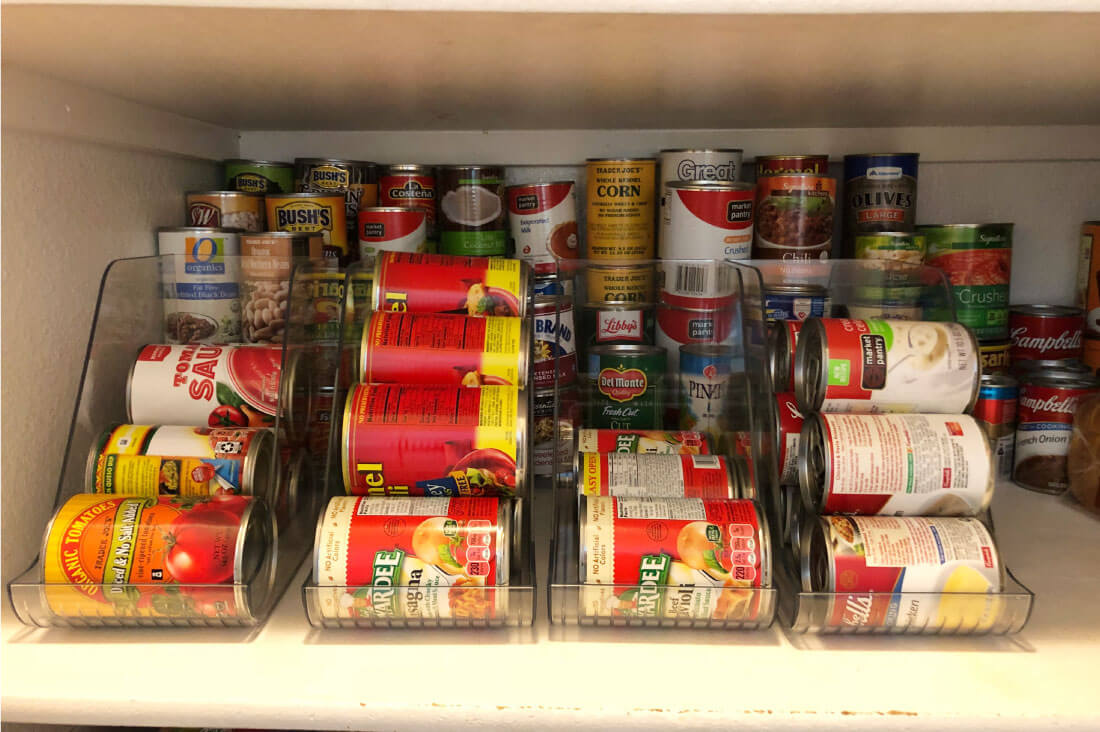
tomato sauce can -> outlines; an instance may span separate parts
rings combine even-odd
[[[1077,305],[1084,309],[1086,317],[1086,335],[1100,335],[1100,221],[1087,221],[1082,224],[1078,267],[1077,298]]]
[[[591,303],[605,302],[610,303],[652,303],[654,299],[654,291],[655,274],[653,265],[623,266],[590,265],[585,271],[587,301]]]
[[[803,591],[833,594],[824,623],[826,627],[858,628],[882,627],[921,630],[944,629],[954,631],[989,630],[997,620],[1002,608],[997,595],[1005,587],[1005,569],[994,540],[985,526],[976,518],[926,517],[876,517],[814,516],[808,519],[802,531],[800,559]]]
[[[578,258],[580,248],[580,239],[577,219],[575,181],[558,181],[549,183],[534,183],[510,186],[506,189],[509,223],[517,257],[528,262],[535,274],[543,274],[555,272],[559,266],[556,260]]]
[[[810,317],[829,317],[832,309],[831,298],[827,287],[808,284],[779,284],[767,286],[764,291],[765,317],[767,321],[804,320]]]
[[[421,254],[402,252],[382,252],[377,258],[373,281],[372,305],[374,310],[401,311],[427,313],[459,313],[472,316],[499,316],[526,317],[529,305],[528,269],[518,260],[500,258],[455,256],[439,254]]]
[[[753,589],[771,586],[772,550],[768,527],[758,504],[752,500],[687,498],[593,496],[580,498],[579,525],[579,581],[589,586],[583,589],[581,615],[622,617],[641,620],[673,619],[751,621],[760,613],[760,597]],[[613,585],[605,590],[591,585]]]
[[[982,373],[979,397],[973,409],[973,416],[985,432],[991,447],[997,480],[1011,480],[1014,462],[1017,404],[1019,392],[1019,385],[1016,379],[1004,373]]]
[[[379,620],[438,619],[485,620],[495,618],[506,610],[506,596],[492,588],[508,585],[520,503],[491,497],[465,498],[425,497],[387,498],[363,497],[332,497],[318,520],[313,559],[313,582],[320,587],[321,615],[330,618],[369,618]]]
[[[372,207],[378,204],[378,166],[375,162],[317,158],[296,158],[295,165],[296,191],[338,195],[344,199],[345,221],[348,231],[355,231],[357,211],[362,207]]]
[[[836,179],[820,175],[783,175],[761,178],[756,185],[756,215],[753,251],[753,258],[793,260],[828,259],[832,246],[837,189]]]
[[[685,297],[662,290],[656,308],[656,345],[666,352],[666,370],[671,374],[678,374],[680,365],[679,348],[684,345],[697,343],[712,344],[723,344],[728,342],[734,332],[734,327],[738,320],[737,297]]]
[[[325,256],[339,259],[345,264],[353,253],[349,245],[344,195],[340,193],[300,192],[299,193],[267,194],[266,199],[267,219],[272,230],[319,236],[323,237],[323,251]]]
[[[714,433],[725,431],[731,418],[730,411],[735,401],[732,392],[737,386],[731,378],[733,373],[741,369],[735,359],[735,352],[732,347],[710,344],[693,344],[679,346],[679,381],[680,429]]]
[[[343,416],[341,455],[345,488],[350,495],[396,495],[461,496],[512,495],[525,489],[528,471],[527,398],[514,386],[488,386],[478,389],[432,385],[358,384],[348,394]]]
[[[156,625],[158,620],[196,620],[254,622],[270,598],[274,578],[275,524],[266,503],[248,496],[222,495],[206,497],[152,496],[146,497],[79,493],[63,503],[46,527],[42,548],[44,589],[47,605],[57,616],[115,625],[121,620]]]
[[[1009,326],[1012,343],[1010,358],[1013,363],[1028,360],[1055,360],[1080,359],[1083,353],[1084,310],[1075,307],[1048,305],[1015,305],[1010,307]]]
[[[663,421],[661,393],[665,376],[665,354],[662,349],[650,346],[615,345],[588,348],[587,372],[589,383],[586,426],[597,428],[624,429],[660,429]]]
[[[165,300],[165,337],[169,343],[226,343],[239,341],[241,336],[240,291],[241,269],[241,237],[239,231],[207,227],[171,227],[158,229],[157,255],[172,255],[169,260],[163,261],[161,278]]]
[[[754,160],[755,174],[757,179],[766,177],[796,175],[828,175],[828,156],[820,154],[808,154],[806,155],[775,155],[757,156]]]
[[[532,469],[535,475],[547,476],[568,473],[573,464],[575,431],[581,423],[581,405],[579,391],[576,385],[535,391],[533,395],[532,414],[532,433],[533,437],[532,458]]]
[[[259,232],[264,230],[264,197],[261,195],[230,190],[226,191],[196,191],[186,193],[187,221],[189,226],[198,227],[218,227],[249,232]]]
[[[798,471],[798,460],[801,431],[805,420],[804,416],[798,408],[794,395],[790,393],[776,393],[776,417],[775,432],[777,441],[776,452],[780,484],[784,486],[797,486],[799,482]]]
[[[589,347],[608,345],[655,345],[655,305],[651,303],[614,302],[610,303],[598,302],[586,304],[583,309],[580,336],[586,354]]]
[[[363,331],[360,353],[359,376],[363,383],[444,384],[465,386],[504,385],[526,386],[531,345],[531,323],[525,319],[497,317],[471,318],[463,315],[375,311]]]
[[[888,231],[910,232],[914,230],[917,198],[917,181],[919,153],[881,153],[877,154],[853,154],[844,156],[845,204],[845,237],[848,242],[854,242],[856,235]]]
[[[429,166],[414,164],[391,164],[382,168],[379,180],[379,206],[391,207],[414,208],[424,212],[427,224],[427,239],[432,242],[438,242],[438,230],[436,206],[437,195],[435,169]]]
[[[586,220],[587,255],[590,260],[605,260],[620,261],[653,259],[654,253],[656,206],[656,158],[588,158],[586,165],[587,187]]]
[[[829,318],[807,320],[803,324],[795,357],[793,390],[802,411],[870,413],[897,412],[916,412],[957,414],[968,411],[977,399],[980,376],[980,361],[978,345],[971,330],[957,323]]]
[[[957,321],[973,329],[980,341],[1001,340],[1009,338],[1009,288],[1013,223],[991,224],[929,225],[917,227],[917,231],[925,236],[927,247],[925,263],[944,272],[952,287]]]
[[[572,299],[562,296],[535,296],[534,331],[533,380],[536,388],[551,388],[555,383],[565,385],[574,383],[577,378],[577,356],[575,322]]]
[[[424,211],[417,209],[375,206],[361,209],[357,212],[359,257],[361,261],[372,264],[379,251],[417,252],[422,253],[430,250],[427,238],[427,220]]]
[[[773,389],[776,393],[793,392],[794,386],[794,365],[796,357],[798,340],[803,324],[801,320],[783,320],[772,323],[769,327],[767,338],[768,348],[768,365],[773,385]]]
[[[990,448],[984,432],[972,416],[960,414],[818,414],[804,420],[799,441],[798,476],[804,502],[809,511],[819,513],[914,515],[977,515],[988,507],[996,479]]]
[[[687,455],[711,454],[710,440],[705,433],[690,431],[632,430],[601,429],[584,429],[577,432],[577,452],[606,453],[673,454]]]
[[[224,161],[225,182],[227,189],[248,193],[288,193],[294,191],[294,167],[291,163],[273,161],[257,160],[231,159]]]
[[[1061,494],[1068,488],[1068,454],[1075,412],[1081,399],[1100,390],[1100,383],[1094,375],[1054,370],[1045,370],[1022,376],[1020,380],[1013,476],[1014,482],[1026,488],[1044,493]]]
[[[734,482],[734,474],[726,457],[718,455],[653,454],[616,452],[606,453],[579,452],[576,456],[574,471],[577,478],[578,494],[582,496],[650,496],[716,498],[737,498],[741,492],[739,484]]]
[[[667,191],[662,197],[660,246],[659,256],[664,259],[749,259],[753,240],[753,213],[755,186],[750,183],[698,181],[672,181],[667,184]]]

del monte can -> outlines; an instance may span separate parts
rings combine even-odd
[[[665,351],[653,346],[613,345],[588,348],[588,377],[590,382],[587,425],[596,428],[627,429],[661,429],[661,389],[665,368]]]

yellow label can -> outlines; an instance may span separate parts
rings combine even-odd
[[[651,158],[623,159],[601,159],[587,159],[587,236],[588,258],[594,260],[645,260],[654,258],[656,207],[656,160]]]

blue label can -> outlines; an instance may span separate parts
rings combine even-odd
[[[777,285],[765,287],[765,315],[768,322],[788,320],[804,320],[810,317],[830,317],[831,301],[828,291],[824,286],[810,285]]]

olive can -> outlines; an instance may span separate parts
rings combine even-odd
[[[345,204],[345,226],[349,232],[355,232],[358,210],[363,207],[372,207],[378,205],[378,166],[375,162],[320,158],[296,158],[295,163],[296,193],[320,193],[343,196]]]
[[[342,193],[299,192],[286,194],[268,194],[266,198],[267,218],[272,230],[310,235],[315,234],[324,237],[323,252],[325,257],[339,258],[343,262],[347,262],[351,255],[346,224],[345,198]]]
[[[662,404],[661,393],[664,381],[666,356],[664,350],[653,346],[631,345],[612,345],[589,347],[587,357],[587,372],[589,383],[586,426],[597,428],[624,429],[660,429],[662,425]]]
[[[186,193],[187,222],[190,227],[219,227],[229,229],[236,229],[247,232],[259,232],[264,230],[264,199],[262,195],[231,190],[227,191],[217,190],[213,191],[195,191]]]
[[[741,497],[742,489],[740,483],[735,481],[735,474],[739,481],[742,475],[731,470],[730,459],[720,455],[701,455],[634,453],[615,452],[607,453],[580,452],[575,455],[574,473],[577,477],[577,490],[579,496],[635,496],[712,498],[729,499]]]
[[[857,235],[885,231],[910,232],[914,230],[917,198],[917,181],[919,153],[877,153],[873,154],[853,154],[844,156],[845,204],[844,210],[845,236],[846,242],[853,243]]]
[[[828,175],[828,156],[823,154],[784,154],[782,155],[772,155],[756,156],[754,160],[755,173],[757,179],[774,176],[799,175]]]
[[[801,321],[811,317],[827,317],[831,315],[832,304],[828,288],[822,285],[804,284],[778,284],[765,286],[764,293],[765,319],[770,322],[774,321],[797,320]]]
[[[441,235],[439,250],[442,254],[470,256],[503,256],[507,254],[508,236],[506,219],[505,172],[503,166],[462,165],[458,166],[440,166],[437,170]]]
[[[653,259],[655,249],[656,195],[656,158],[589,158],[586,163],[586,221],[587,255],[590,260],[628,261]]]
[[[856,259],[885,260],[899,261],[918,265],[923,263],[927,246],[923,234],[900,231],[881,231],[874,233],[858,233],[853,236],[854,255]]]
[[[655,273],[653,265],[620,266],[590,265],[584,271],[586,282],[587,301],[592,303],[601,302],[617,302],[650,303],[654,301]]]
[[[228,159],[224,161],[225,183],[228,189],[249,193],[294,193],[294,167],[292,163],[260,160]]]
[[[982,373],[979,397],[973,409],[973,416],[985,432],[990,444],[997,478],[1003,480],[1011,480],[1014,462],[1017,404],[1019,393],[1019,385],[1016,379],[1006,373]]]

